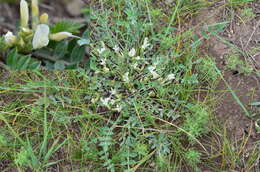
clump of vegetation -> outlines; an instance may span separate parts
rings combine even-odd
[[[254,18],[256,17],[256,16],[252,8],[244,8],[246,9],[242,9],[241,12],[241,16],[244,21],[249,21]]]
[[[224,164],[222,169],[228,169],[228,162],[235,170],[233,155],[228,141],[223,143],[224,149],[228,149],[227,153],[217,152],[223,148],[213,151],[219,153],[213,158],[200,140],[212,131],[212,122],[211,110],[206,101],[201,103],[196,97],[198,91],[206,85],[209,89],[214,86],[220,75],[212,58],[207,56],[201,57],[198,50],[203,40],[209,40],[211,36],[216,36],[223,31],[228,22],[224,22],[210,25],[201,31],[202,38],[198,38],[194,32],[194,28],[180,29],[180,16],[189,16],[185,9],[195,14],[197,10],[208,4],[199,0],[194,2],[189,0],[182,1],[178,0],[173,8],[172,16],[166,16],[163,11],[153,6],[151,1],[120,0],[116,1],[103,1],[100,9],[88,8],[82,9],[82,15],[87,19],[84,26],[65,21],[61,21],[53,25],[47,22],[48,14],[38,15],[38,4],[37,0],[32,0],[32,28],[29,27],[28,20],[24,15],[28,16],[28,11],[21,13],[21,24],[16,35],[9,33],[0,39],[0,48],[4,53],[4,66],[10,73],[6,82],[0,82],[0,162],[6,160],[10,161],[5,170],[16,168],[20,171],[46,171],[58,168],[65,171],[151,171],[200,171],[200,165],[222,155]],[[38,70],[24,71],[28,69],[75,69],[77,70],[52,71]],[[84,27],[85,30],[81,37],[74,36]],[[254,158],[248,163],[250,168],[255,160],[256,152],[253,152]],[[21,9],[28,5],[26,1],[22,0]],[[158,26],[162,16],[166,22]],[[70,164],[69,170],[65,165]],[[240,66],[240,62],[233,67]],[[209,166],[213,169],[215,164]],[[21,40],[26,43],[21,45]],[[19,70],[19,72],[9,70]]]
[[[227,64],[226,68],[231,70],[238,71],[240,73],[248,74],[253,72],[253,68],[252,68],[250,63],[246,61],[244,61],[240,59],[240,55],[236,53],[233,53],[225,57],[226,61],[227,59]]]

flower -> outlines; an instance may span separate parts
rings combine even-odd
[[[97,49],[98,53],[101,55],[106,49],[104,46],[103,48]]]
[[[12,32],[8,31],[4,36],[4,40],[6,45],[8,46],[12,46],[14,43],[15,45],[15,43],[17,39],[18,38],[14,35],[13,34]]]
[[[39,22],[39,13],[38,0],[32,0],[31,4],[32,16],[32,26],[34,30],[37,26]]]
[[[129,52],[128,54],[130,57],[134,57],[136,55],[136,51],[133,47]]]
[[[100,65],[105,66],[106,64],[106,59],[101,59]]]
[[[137,69],[138,65],[138,63],[135,63],[132,65],[133,69]]]
[[[102,97],[100,100],[104,106],[105,106],[109,107],[109,102],[111,98],[109,97],[103,99]]]
[[[143,45],[140,47],[143,49],[145,49],[150,46],[149,41],[148,43],[148,39],[149,38],[145,37]]]
[[[40,17],[40,23],[43,24],[47,24],[48,23],[48,19],[49,17],[47,13],[43,13]]]
[[[138,56],[133,59],[137,60],[140,60],[141,59],[140,56]]]
[[[44,47],[48,45],[49,41],[49,39],[57,41],[60,41],[69,37],[77,37],[68,32],[61,32],[53,34],[50,34],[50,30],[48,25],[46,24],[40,24],[38,25],[37,25],[35,33],[33,39],[32,43],[33,47],[33,49],[39,49]]]
[[[37,26],[33,39],[32,43],[33,47],[33,49],[39,49],[44,47],[48,45],[49,41],[49,36],[50,30],[48,25],[44,24],[41,24]]]
[[[110,95],[116,95],[117,94],[117,90],[115,89],[111,89],[110,93],[112,94]]]
[[[20,3],[20,11],[21,23],[21,27],[26,27],[28,26],[29,18],[29,11],[28,4],[25,0],[21,0]]]
[[[118,45],[115,45],[113,49],[116,53],[119,53],[120,49]]]
[[[167,75],[167,80],[171,80],[175,79],[175,74],[171,74]]]
[[[97,49],[98,53],[101,55],[106,49],[105,43],[102,41],[101,40],[102,48]]]
[[[60,41],[66,39],[70,37],[74,37],[78,38],[78,37],[73,35],[72,33],[68,32],[57,32],[59,33],[51,34],[50,37],[51,40]]]
[[[105,67],[103,69],[104,72],[109,72],[110,71],[109,68]]]
[[[123,76],[123,81],[125,82],[129,82],[129,75],[128,77],[129,73],[130,72],[126,72]]]
[[[153,79],[158,79],[156,78],[160,77],[158,73],[155,71],[156,67],[155,66],[152,66],[148,67],[148,69],[153,76]]]
[[[118,112],[121,112],[123,108],[122,105],[117,104],[115,109],[114,110]]]

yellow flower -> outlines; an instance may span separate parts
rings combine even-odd
[[[37,26],[39,22],[39,13],[38,0],[32,0],[31,6],[32,12],[32,26],[34,30]]]
[[[20,11],[21,23],[21,27],[27,27],[28,25],[29,17],[29,13],[28,4],[25,0],[21,0],[20,3]]]
[[[78,37],[71,34],[73,33],[65,32],[58,32],[60,33],[51,34],[50,37],[51,40],[60,41],[66,39],[70,37]]]
[[[47,13],[43,13],[40,17],[40,23],[43,24],[48,24],[48,18],[49,18]]]

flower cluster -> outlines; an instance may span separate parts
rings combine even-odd
[[[71,34],[73,33],[65,32],[61,32],[52,34],[50,33],[50,29],[48,23],[48,14],[46,13],[39,15],[39,11],[38,0],[31,0],[31,6],[32,28],[29,27],[29,9],[28,4],[26,0],[21,0],[20,3],[20,29],[18,33],[18,35],[14,35],[12,32],[8,31],[4,36],[4,42],[6,47],[9,48],[16,46],[22,49],[40,49],[48,45],[50,40],[60,41],[70,37],[77,37]],[[30,44],[29,48],[28,47]]]
[[[99,46],[93,49],[92,48],[93,56],[91,57],[90,68],[94,70],[91,72],[94,76],[95,80],[90,82],[96,82],[99,86],[95,92],[98,92],[98,96],[95,94],[99,98],[92,102],[99,102],[100,107],[105,107],[107,110],[125,113],[123,112],[133,99],[139,99],[139,96],[143,94],[150,97],[158,96],[155,90],[162,90],[169,87],[179,80],[178,73],[178,69],[173,69],[169,70],[164,67],[169,65],[172,60],[162,55],[151,55],[150,51],[153,47],[148,38],[146,37],[140,45],[131,48],[117,45],[108,45],[103,41],[101,41]],[[110,92],[107,90],[113,90]],[[168,89],[164,90],[170,91]]]

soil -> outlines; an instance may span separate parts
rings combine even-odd
[[[226,62],[224,56],[233,52],[233,51],[229,46],[213,37],[208,41],[206,42],[207,46],[207,54],[213,57],[224,78],[245,107],[246,107],[250,114],[254,114],[255,117],[247,117],[244,111],[234,98],[224,81],[220,82],[216,90],[217,103],[215,107],[216,117],[225,124],[231,133],[231,136],[235,139],[239,139],[246,135],[250,134],[250,139],[248,143],[250,145],[254,142],[260,139],[260,135],[256,133],[254,126],[257,118],[260,114],[259,108],[250,106],[251,102],[260,102],[260,77],[253,74],[248,75],[240,73],[239,72],[226,69]],[[260,37],[260,15],[257,11],[260,4],[252,4],[249,6],[256,10],[256,17],[249,22],[243,23],[236,18],[235,17],[234,22],[230,23],[221,37],[237,46],[240,50],[249,50],[260,45],[259,43]],[[195,23],[203,21],[204,24],[216,24],[225,21],[226,16],[222,14],[228,9],[221,9],[215,10],[214,7],[206,9],[196,18]],[[258,52],[252,56],[254,56],[254,60],[252,66],[255,70],[255,72],[259,72],[260,57],[260,53]],[[209,14],[215,14],[206,19],[205,16],[209,16]],[[252,125],[253,131],[248,131]]]

